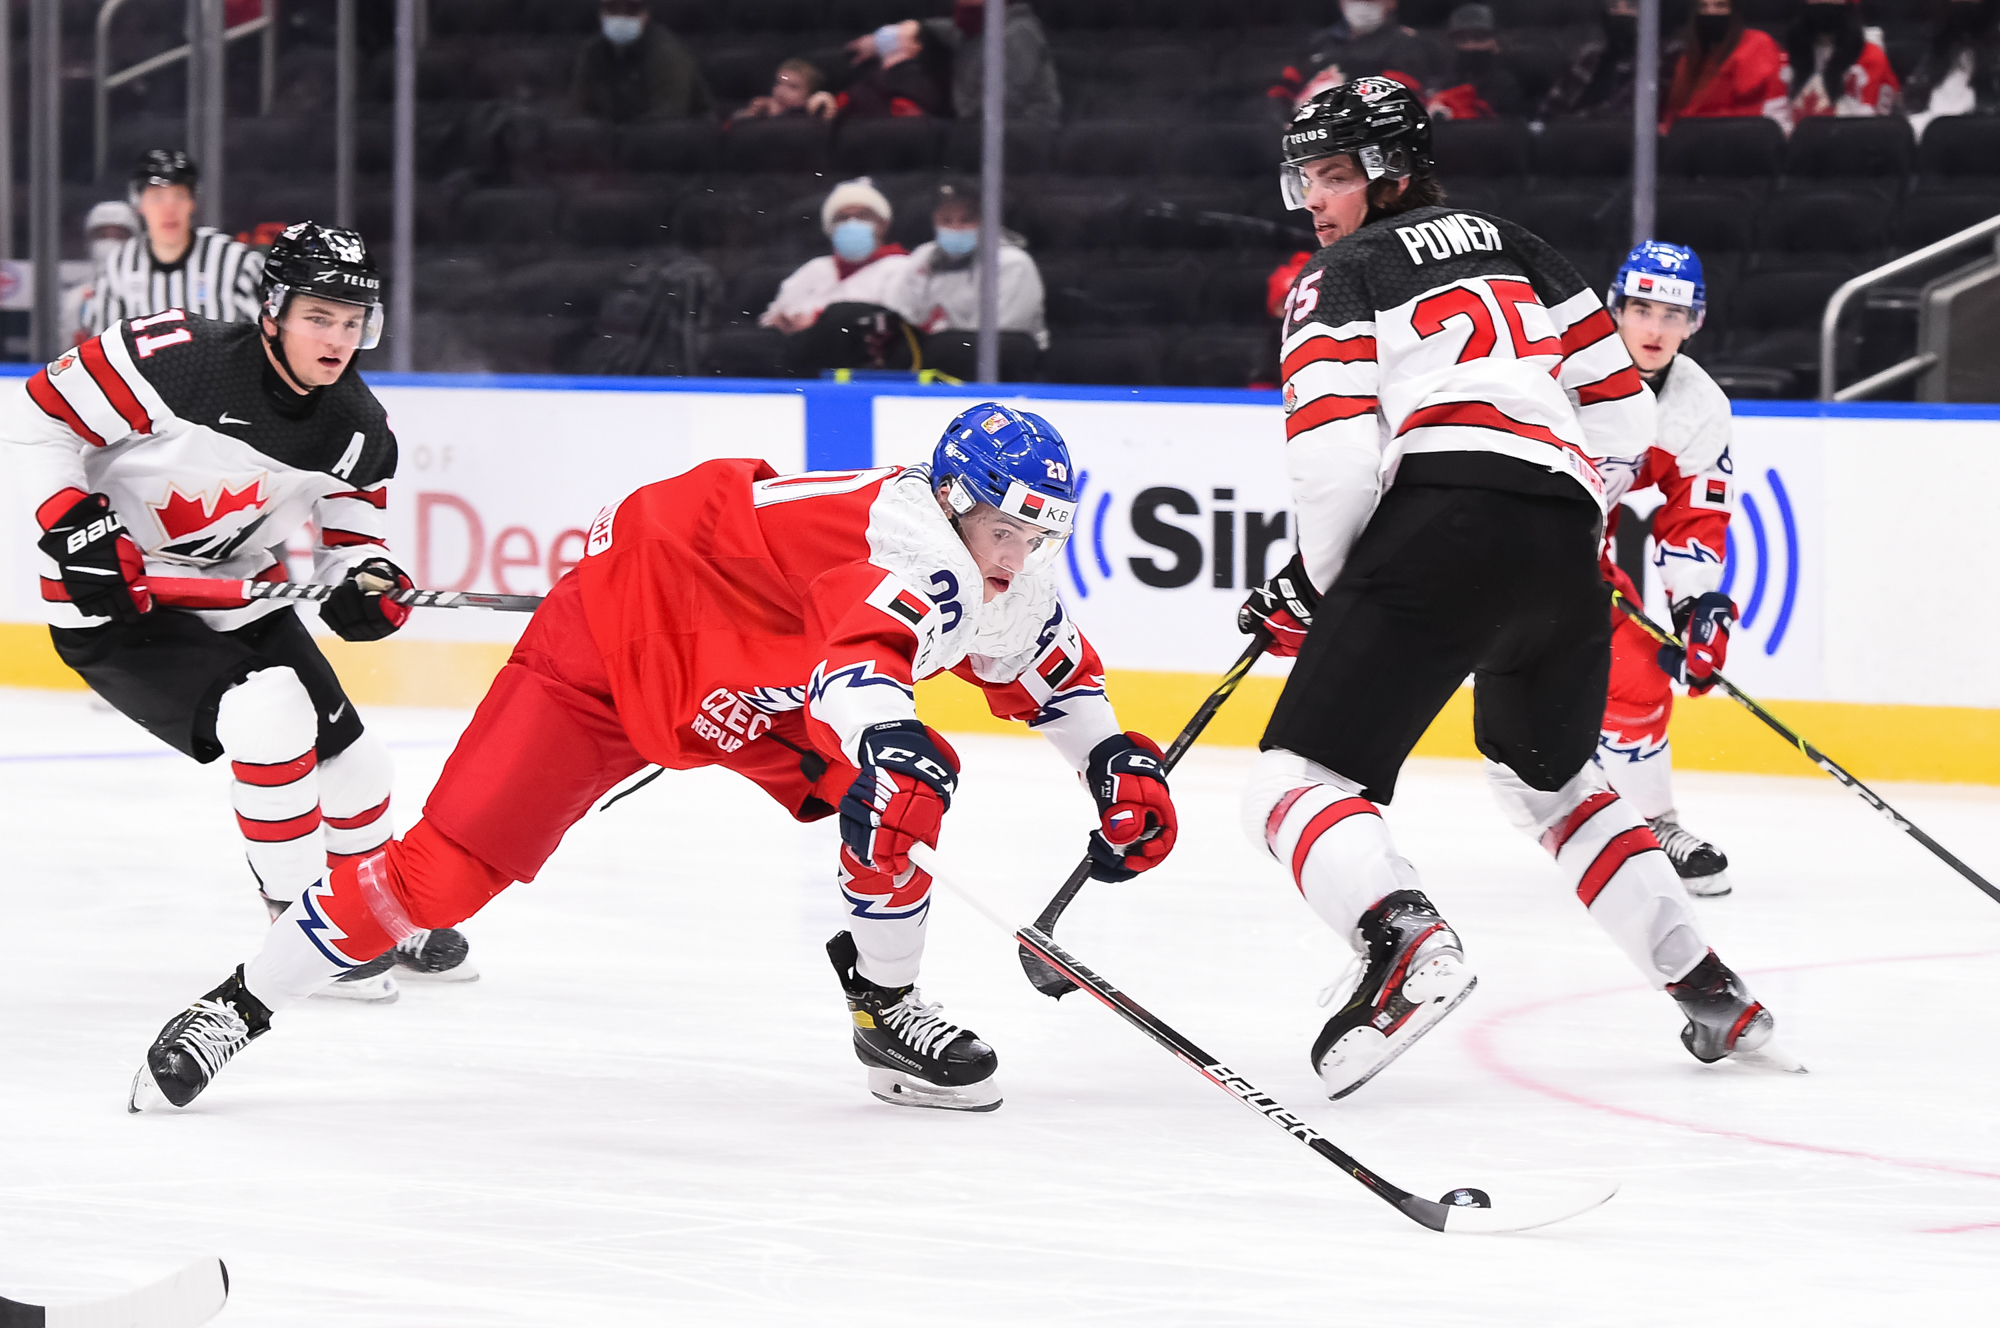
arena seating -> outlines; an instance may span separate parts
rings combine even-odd
[[[691,122],[614,126],[576,116],[566,98],[570,60],[595,23],[592,0],[429,0],[430,35],[419,68],[419,368],[569,371],[622,276],[672,256],[699,255],[718,271],[704,372],[771,372],[776,337],[754,323],[782,276],[823,247],[817,205],[833,180],[869,173],[899,209],[892,237],[912,246],[929,236],[923,203],[943,175],[978,170],[979,124],[946,120]],[[1275,376],[1265,279],[1311,236],[1276,197],[1274,109],[1264,90],[1335,6],[1282,0],[1054,0],[1038,5],[1060,72],[1066,114],[1058,127],[1009,126],[1006,225],[1024,237],[1043,270],[1055,351],[1039,361],[1014,351],[1009,370],[1072,381],[1241,385]],[[1740,392],[1810,394],[1824,296],[1848,276],[2000,210],[2000,119],[1938,120],[1918,145],[1902,120],[1820,120],[1786,137],[1769,121],[1682,121],[1660,143],[1659,235],[1696,245],[1710,271],[1710,322],[1691,349]],[[1439,168],[1454,201],[1514,217],[1564,251],[1594,285],[1604,286],[1629,236],[1631,134],[1626,122],[1494,120],[1439,125]],[[234,229],[332,211],[330,5],[294,0],[285,39],[279,115],[231,119],[227,224]],[[655,13],[690,44],[724,110],[768,89],[774,66],[901,17],[949,12],[939,0],[658,0]],[[1562,73],[1597,9],[1596,0],[1497,0],[1505,58],[1534,100]],[[369,33],[362,87],[360,224],[375,242],[387,240],[391,58],[386,33]],[[144,146],[181,144],[178,84],[158,76],[113,98],[112,175]],[[1868,0],[1903,68],[1922,51],[1919,0]],[[1448,0],[1403,0],[1402,19],[1441,34]],[[135,59],[173,25],[151,20],[119,36]],[[1782,0],[1746,0],[1751,20],[1779,29],[1790,15]],[[120,189],[110,180],[65,191],[75,213]],[[1872,356],[1856,338],[1843,352],[1855,363]]]

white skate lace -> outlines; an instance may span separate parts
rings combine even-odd
[[[943,1018],[937,1013],[942,1007],[940,1003],[924,1004],[918,991],[912,989],[899,1002],[881,1012],[881,1023],[895,1031],[902,1040],[923,1055],[933,1056],[963,1030]]]
[[[176,1036],[176,1044],[197,1060],[208,1079],[213,1079],[225,1063],[248,1043],[249,1031],[246,1023],[231,1006],[202,998],[188,1008],[196,1017]]]
[[[415,956],[419,955],[431,934],[430,930],[421,930],[412,933],[396,943],[396,950]]]
[[[1705,842],[1683,828],[1671,817],[1662,817],[1648,822],[1664,851],[1677,867],[1683,864],[1698,850],[1706,846]]]

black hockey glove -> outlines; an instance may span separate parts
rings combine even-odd
[[[63,595],[83,614],[127,623],[136,622],[154,606],[146,581],[143,556],[104,494],[94,492],[76,501],[50,524],[37,545],[59,564]]]
[[[943,814],[949,809],[960,766],[955,752],[941,736],[915,719],[879,723],[866,729],[858,744],[857,756],[860,772],[838,804],[842,844],[860,864],[899,878],[909,867],[908,851],[914,842],[936,847]]]
[[[1098,808],[1101,826],[1090,835],[1091,878],[1104,882],[1125,881],[1161,863],[1172,849],[1177,837],[1177,816],[1170,797],[1159,748],[1148,736],[1128,731],[1101,741],[1090,754],[1084,780]]]
[[[348,641],[369,641],[382,639],[399,629],[409,617],[410,608],[384,597],[383,591],[413,589],[413,581],[388,558],[372,557],[355,566],[322,604],[320,610],[322,621],[341,638]]]
[[[1254,588],[1236,616],[1240,632],[1254,634],[1261,629],[1269,635],[1272,643],[1267,653],[1282,657],[1295,656],[1312,624],[1320,599],[1304,569],[1301,557],[1296,553],[1287,564],[1262,585]]]

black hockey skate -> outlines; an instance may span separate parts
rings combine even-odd
[[[398,967],[400,956],[397,947],[388,952],[350,969],[329,985],[313,993],[315,998],[352,1000],[366,1003],[389,1004],[399,999],[400,991],[392,971]],[[273,898],[259,885],[259,895],[265,904],[273,925],[292,906],[289,902]],[[476,969],[471,976],[476,979]]]
[[[1774,1042],[1775,1020],[1769,1011],[1751,996],[1742,980],[1710,950],[1700,963],[1682,979],[1665,987],[1688,1018],[1680,1039],[1695,1059],[1709,1065],[1729,1058],[1800,1073],[1805,1068]]]
[[[993,1080],[998,1055],[972,1032],[941,1018],[938,1004],[925,1004],[915,987],[881,988],[858,974],[856,946],[850,933],[842,931],[827,943],[827,951],[845,992],[854,1023],[854,1047],[858,1059],[867,1066],[869,1091],[880,1100],[897,1105],[969,1111],[995,1111],[1003,1101]]]
[[[479,971],[469,960],[469,943],[462,933],[450,926],[415,933],[397,944],[388,954],[400,978],[436,982],[467,982],[479,980]]]
[[[1354,1092],[1401,1054],[1468,996],[1478,980],[1466,963],[1459,939],[1421,891],[1398,889],[1363,914],[1357,930],[1368,947],[1367,964],[1360,983],[1336,1015],[1327,1022],[1312,1047],[1312,1064],[1333,1100]]]
[[[127,1110],[134,1113],[166,1106],[185,1108],[199,1095],[237,1052],[269,1030],[271,1011],[244,987],[241,966],[222,984],[167,1022],[147,1053],[145,1061],[134,1076]]]
[[[1728,859],[1718,848],[1683,828],[1670,812],[1660,817],[1651,819],[1648,823],[1690,895],[1704,897],[1718,897],[1730,894],[1733,888],[1727,876]]]

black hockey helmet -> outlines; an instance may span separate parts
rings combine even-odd
[[[185,152],[176,149],[154,148],[141,153],[128,178],[128,200],[135,207],[146,188],[154,186],[184,186],[193,194],[199,190],[199,169]]]
[[[1420,100],[1399,82],[1383,76],[1365,76],[1320,92],[1301,104],[1281,140],[1281,189],[1288,208],[1297,210],[1305,207],[1306,182],[1301,167],[1309,161],[1342,154],[1352,155],[1369,180],[1398,179],[1430,172],[1435,163],[1432,156],[1430,119]]]
[[[363,307],[367,312],[360,349],[372,349],[378,344],[384,320],[380,276],[362,236],[357,231],[307,221],[290,225],[273,241],[266,256],[262,283],[263,313],[277,323],[293,295],[310,295]]]

